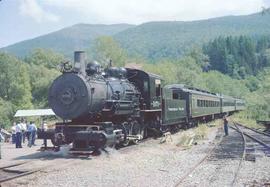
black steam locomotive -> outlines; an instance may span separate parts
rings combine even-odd
[[[244,109],[244,101],[230,97],[216,94],[190,87],[178,84],[170,85],[163,87],[161,85],[162,80],[160,76],[149,73],[136,69],[126,68],[108,67],[103,71],[97,62],[86,63],[85,57],[85,53],[81,51],[77,51],[74,55],[74,64],[72,68],[65,65],[63,67],[63,74],[56,79],[51,86],[49,92],[49,104],[57,116],[63,119],[63,122],[56,124],[55,131],[51,138],[54,145],[60,146],[60,145],[73,143],[73,150],[95,150],[106,146],[121,145],[127,145],[131,142],[137,142],[148,136],[150,132],[157,132],[161,133],[169,130],[196,125],[201,120],[209,120],[220,116],[226,113],[230,113]]]

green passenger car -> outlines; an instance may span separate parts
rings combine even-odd
[[[177,123],[186,122],[187,120],[187,103],[186,98],[181,95],[181,93],[179,89],[175,88],[171,88],[169,84],[168,86],[165,86],[163,90],[163,115],[162,113],[163,119],[163,124],[166,125]]]
[[[220,114],[221,110],[220,103],[220,97],[214,94],[210,93],[202,92],[194,90],[189,90],[190,95],[191,99],[191,118],[196,118],[206,116],[213,116],[213,118],[215,114]]]
[[[164,87],[163,92],[163,124],[172,124],[178,122],[178,123],[189,122],[196,119],[201,119],[207,117],[213,118],[217,115],[220,115],[221,111],[221,97],[217,94],[212,93],[202,90],[180,84],[174,84],[172,85],[168,85]]]
[[[236,106],[235,108],[236,104],[235,101],[236,99],[232,97],[223,95],[221,96],[222,102],[222,113],[230,113],[235,111],[236,110]]]

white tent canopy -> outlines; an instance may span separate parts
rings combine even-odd
[[[53,109],[35,109],[33,110],[18,110],[14,116],[15,117],[22,117],[37,116],[51,116],[56,114],[51,110]]]

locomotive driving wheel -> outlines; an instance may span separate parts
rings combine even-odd
[[[139,124],[137,120],[133,121],[132,120],[131,129],[131,135],[134,135],[138,137],[139,138],[133,139],[133,142],[136,144],[141,140],[144,138],[144,133],[145,129],[143,128],[141,124]]]
[[[136,144],[142,139],[144,138],[145,134],[145,128],[141,127],[143,126],[139,124],[138,121],[134,120],[135,121],[126,122],[122,123],[122,127],[124,135],[124,141],[122,143],[123,146],[127,146],[132,142]]]
[[[121,141],[121,145],[125,147],[129,145],[130,143],[129,138],[128,140],[129,130],[129,126],[128,122],[124,122],[120,125],[123,127],[121,127],[123,131],[124,137],[124,139],[122,143]]]

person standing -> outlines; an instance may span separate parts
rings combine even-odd
[[[27,126],[25,120],[21,120],[22,134],[22,142],[25,143],[26,134]]]
[[[229,132],[228,134],[228,121],[227,116],[224,116],[223,118],[224,124],[224,128],[225,136],[228,136]]]
[[[22,148],[22,127],[20,123],[18,122],[16,126],[16,148]]]
[[[29,145],[30,137],[31,132],[29,131],[30,127],[29,129],[30,125],[30,123],[26,123],[26,137]]]
[[[35,145],[36,132],[37,130],[36,126],[31,120],[28,131],[30,132],[30,137],[28,145],[30,147],[34,145]]]
[[[47,131],[48,127],[48,126],[45,120],[44,119],[41,125],[41,132],[44,133]],[[47,140],[45,137],[43,140],[43,144],[45,148],[46,150],[47,148]]]
[[[16,142],[16,122],[14,122],[12,128],[11,126],[12,140],[12,144],[15,144]]]

